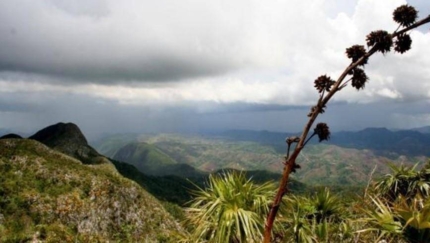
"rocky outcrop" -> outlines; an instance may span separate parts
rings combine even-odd
[[[29,137],[29,139],[33,139],[38,141],[56,150],[78,159],[87,164],[96,164],[109,163],[109,161],[99,154],[96,150],[89,146],[87,141],[85,137],[77,125],[72,123],[57,123],[57,124],[49,126],[39,131],[35,134]]]

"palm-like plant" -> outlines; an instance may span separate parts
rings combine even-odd
[[[401,222],[399,222],[397,213],[392,209],[389,204],[378,198],[370,197],[372,203],[363,211],[367,214],[367,218],[362,219],[370,225],[364,229],[359,231],[359,233],[366,232],[376,232],[378,236],[378,242],[381,238],[392,240],[400,239],[402,235],[402,226]]]
[[[408,242],[430,242],[430,200],[429,196],[430,188],[430,164],[428,163],[422,170],[416,171],[417,165],[411,167],[390,165],[393,174],[385,175],[383,179],[376,183],[374,195],[369,197],[371,202],[364,211],[369,216],[364,220],[371,226],[363,231],[377,231],[380,238],[395,239],[398,241],[402,240]]]
[[[285,242],[292,243],[298,243],[296,242],[304,243],[313,242],[314,240],[311,224],[308,216],[313,214],[314,208],[310,204],[309,198],[291,195],[285,199],[287,201],[286,205],[287,209],[286,212],[289,212],[283,217],[281,216],[279,221],[282,223],[284,229],[282,232],[283,237],[282,237]]]
[[[420,171],[416,171],[417,163],[414,167],[409,167],[402,165],[398,167],[390,163],[389,166],[392,171],[392,173],[384,176],[380,181],[376,183],[375,188],[375,192],[380,195],[392,201],[396,200],[400,196],[413,198],[416,194],[420,194],[422,196],[428,196],[430,191],[430,169],[424,168]]]
[[[350,242],[354,236],[354,232],[351,220],[348,220],[344,209],[344,205],[336,195],[331,194],[326,187],[324,190],[320,190],[315,194],[308,197],[291,195],[285,199],[286,213],[281,211],[281,216],[279,222],[281,222],[284,228],[283,237],[284,242],[292,242],[296,243],[309,242]]]
[[[270,199],[274,192],[275,187],[273,183],[269,182],[259,185],[254,184],[251,179],[247,179],[243,173],[233,172],[229,172],[218,175],[211,175],[206,189],[198,188],[194,193],[195,197],[191,202],[190,207],[186,209],[187,215],[187,219],[186,223],[190,226],[191,232],[191,241],[196,242],[260,242],[262,238],[262,234],[264,227],[265,217],[269,211]]]
[[[334,195],[331,195],[329,189],[325,188],[324,190],[321,190],[311,197],[310,201],[315,210],[313,214],[318,224],[326,220],[331,220],[338,216],[342,213],[342,204],[338,197]]]
[[[400,199],[398,204],[395,205],[394,208],[398,215],[400,220],[404,226],[404,235],[406,239],[410,242],[430,242],[430,200],[424,200],[418,196],[412,200],[408,200],[408,201],[403,198]]]

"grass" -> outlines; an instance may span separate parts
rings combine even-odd
[[[54,151],[35,141],[22,139],[24,140],[0,140],[0,185],[0,211],[3,218],[0,223],[1,227],[0,242],[24,242],[35,237],[46,242],[73,242],[138,241],[144,238],[155,242],[159,237],[171,239],[179,229],[175,221],[158,201],[134,182],[124,178],[117,173],[111,165],[84,165],[79,161]],[[132,229],[126,225],[133,225]]]

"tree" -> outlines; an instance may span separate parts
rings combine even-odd
[[[369,57],[378,52],[384,54],[390,51],[393,45],[396,52],[402,54],[410,49],[412,41],[408,31],[430,22],[430,15],[420,21],[416,21],[417,17],[417,11],[411,6],[403,5],[394,10],[393,17],[394,21],[398,23],[399,27],[391,34],[383,30],[374,31],[367,35],[366,42],[368,50],[362,45],[354,45],[346,49],[346,56],[351,59],[351,63],[346,68],[336,81],[325,75],[320,76],[314,81],[314,85],[320,95],[316,105],[312,107],[308,116],[309,118],[300,137],[287,138],[287,154],[285,157],[283,173],[278,189],[271,208],[266,220],[264,236],[264,242],[269,243],[271,239],[273,225],[284,195],[288,192],[287,184],[289,180],[289,175],[301,167],[296,163],[296,159],[301,151],[312,137],[316,135],[319,137],[319,141],[328,140],[330,136],[329,126],[325,123],[318,123],[315,128],[312,134],[308,137],[311,128],[319,114],[324,113],[327,104],[333,96],[344,88],[350,83],[357,90],[364,89],[366,83],[368,78],[363,68],[368,62]],[[290,149],[294,143],[295,148],[290,156]]]

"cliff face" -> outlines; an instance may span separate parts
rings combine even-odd
[[[89,165],[83,164],[78,160],[56,151],[36,141],[27,139],[2,139],[0,145],[0,242],[20,242],[31,240],[46,242],[153,242],[172,241],[180,228],[174,220],[156,199],[134,182],[124,178],[112,170],[109,164]]]

